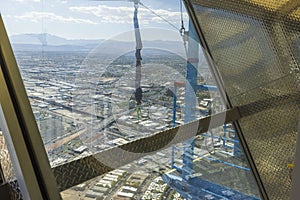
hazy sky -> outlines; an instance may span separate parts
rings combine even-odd
[[[0,10],[5,23],[9,35],[28,33],[47,33],[71,39],[106,39],[119,34],[133,29],[133,3],[125,0],[117,1],[70,0],[1,0]],[[144,5],[151,8],[154,12],[160,15],[180,29],[180,0],[140,0]],[[155,15],[140,5],[139,10],[139,15],[140,27],[143,29],[148,28],[152,28],[176,30],[160,18]],[[185,22],[188,16],[184,13]],[[158,31],[153,35],[160,35]]]

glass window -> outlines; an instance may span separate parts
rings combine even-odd
[[[197,135],[198,125],[189,127],[187,134],[191,139],[173,146],[168,144],[181,142],[180,137],[167,137],[168,133],[177,130],[182,133],[182,128],[171,129],[222,111],[226,109],[192,25],[183,6],[179,2],[169,1],[162,2],[146,0],[136,4],[130,2],[72,1],[42,1],[25,2],[5,2],[2,12],[37,124],[63,199],[187,199],[198,196],[208,199],[221,199],[240,196],[259,200],[259,194],[250,170],[247,165],[232,125],[228,124],[214,129],[207,133]]]

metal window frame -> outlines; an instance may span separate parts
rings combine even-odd
[[[300,195],[299,185],[300,185],[300,150],[300,121],[299,119],[298,126],[298,136],[296,144],[296,151],[295,156],[294,167],[291,178],[292,178],[291,193],[291,200],[298,200]]]
[[[9,41],[1,15],[0,16],[0,89],[1,87],[0,103],[3,112],[3,116],[7,126],[7,131],[11,139],[11,143],[8,144],[12,150],[10,153],[14,153],[19,165],[17,168],[19,168],[21,172],[23,180],[20,180],[24,183],[28,193],[25,195],[25,199],[61,199],[53,173],[51,169],[47,155],[38,129],[22,79]]]

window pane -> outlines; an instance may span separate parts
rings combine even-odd
[[[52,167],[64,199],[98,198],[115,199],[126,197],[140,199],[168,198],[173,199],[187,199],[194,195],[209,199],[221,199],[236,195],[243,195],[252,199],[258,199],[259,194],[254,180],[241,151],[234,147],[239,146],[232,125],[217,128],[208,133],[197,136],[198,127],[190,126],[187,134],[192,139],[169,148],[171,143],[182,141],[179,136],[174,138],[168,137],[173,127],[185,124],[212,114],[220,113],[226,109],[207,62],[192,27],[188,22],[188,17],[185,10],[181,13],[179,2],[170,1],[162,2],[144,1],[136,7],[132,2],[67,1],[57,2],[36,1],[29,4],[6,2],[3,14],[36,120]],[[17,15],[11,15],[11,7],[18,9]],[[181,14],[185,28],[181,29]],[[156,135],[159,131],[167,131],[165,134]]]

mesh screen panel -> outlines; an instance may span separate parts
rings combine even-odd
[[[234,0],[217,0],[213,1],[203,0],[192,0],[193,7],[214,61],[224,83],[224,87],[233,106],[242,106],[245,117],[239,121],[242,133],[245,138],[254,161],[269,198],[273,200],[282,200],[289,199],[291,183],[287,163],[294,163],[294,156],[298,121],[299,117],[299,88],[300,34],[299,1],[290,1],[284,0],[280,1]]]

